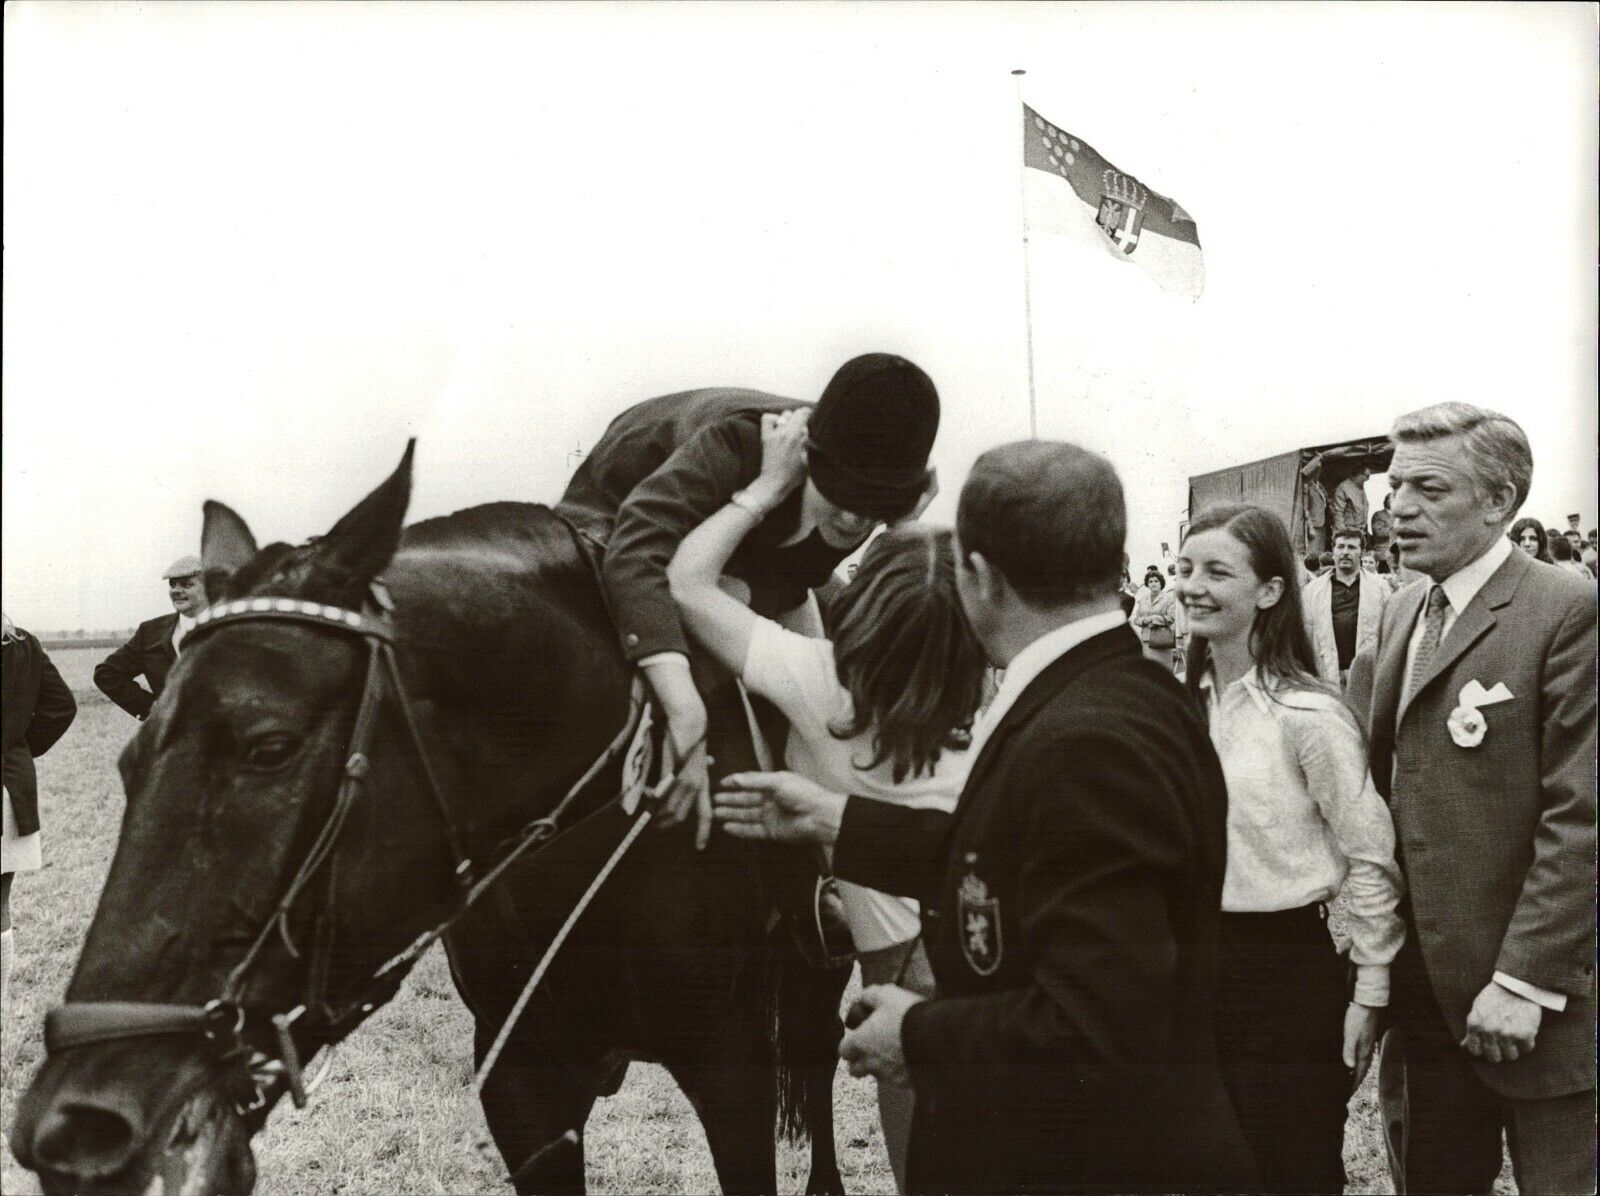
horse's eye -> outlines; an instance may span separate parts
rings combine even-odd
[[[267,772],[274,771],[286,765],[294,754],[296,743],[293,737],[278,732],[259,736],[245,747],[244,767],[252,771]]]

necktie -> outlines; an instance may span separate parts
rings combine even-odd
[[[1406,688],[1406,695],[1408,702],[1418,686],[1427,676],[1442,639],[1446,611],[1449,605],[1447,597],[1441,586],[1436,584],[1431,588],[1423,620],[1423,631]]]

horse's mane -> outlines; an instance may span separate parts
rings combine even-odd
[[[554,582],[581,575],[589,567],[578,546],[573,528],[551,508],[542,504],[502,501],[475,506],[415,523],[403,531],[398,555],[433,552],[456,554],[469,561],[475,558],[512,559],[535,578]]]
[[[515,575],[535,584],[559,585],[588,579],[590,568],[573,528],[557,513],[543,504],[496,501],[421,521],[403,529],[396,560],[438,555],[451,557],[456,568],[469,571],[476,564],[504,576]],[[297,594],[318,588],[316,553],[318,537],[298,546],[277,542],[263,547],[256,558],[225,579],[207,579],[217,597],[232,598],[260,594]]]

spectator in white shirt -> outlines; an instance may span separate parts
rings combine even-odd
[[[761,473],[754,482],[682,540],[668,569],[668,581],[686,631],[750,690],[770,700],[790,721],[786,766],[826,788],[920,808],[953,811],[969,766],[966,733],[984,695],[986,660],[964,617],[957,592],[951,532],[912,523],[891,528],[871,543],[851,581],[830,603],[831,640],[802,636],[756,614],[718,585],[722,572],[746,535],[804,479],[804,419],[763,416]],[[866,985],[895,984],[931,996],[932,974],[919,944],[920,914],[916,901],[838,882]],[[912,1089],[880,1079],[877,1088],[885,1138],[899,1191],[905,1191],[905,1163],[912,1109]]]
[[[1342,1153],[1347,1099],[1371,1062],[1380,1011],[1388,1002],[1388,970],[1405,936],[1398,908],[1402,887],[1389,812],[1371,781],[1362,733],[1334,687],[1319,679],[1304,621],[1289,533],[1278,517],[1260,506],[1228,504],[1203,511],[1191,525],[1179,556],[1179,591],[1192,630],[1188,684],[1207,706],[1211,735],[1226,776],[1229,799],[1227,857],[1219,940],[1218,1049],[1225,1081],[1266,1192],[1343,1191]],[[1346,994],[1346,970],[1326,927],[1327,903],[1343,892],[1348,910],[1355,992]]]

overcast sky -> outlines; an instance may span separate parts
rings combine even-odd
[[[1130,270],[1091,269],[1074,246],[1036,234],[1029,247],[1040,432],[1104,450],[1124,473],[1136,567],[1175,539],[1189,475],[1312,443],[1385,432],[1397,412],[1452,396],[1507,410],[1528,427],[1537,463],[1529,514],[1596,521],[1594,6],[920,5],[123,5],[21,2],[6,6],[3,558],[6,611],[34,630],[127,626],[168,609],[160,570],[198,542],[201,500],[216,496],[246,515],[262,541],[321,533],[394,465],[408,436],[420,436],[414,517],[502,498],[554,501],[568,474],[568,455],[635,399],[706,384],[746,385],[813,399],[838,363],[870,348],[903,352],[930,371],[944,399],[935,518],[951,519],[959,483],[978,451],[1028,433],[1016,66],[1033,107],[1193,214],[1206,255],[1207,290],[1190,306]]]

